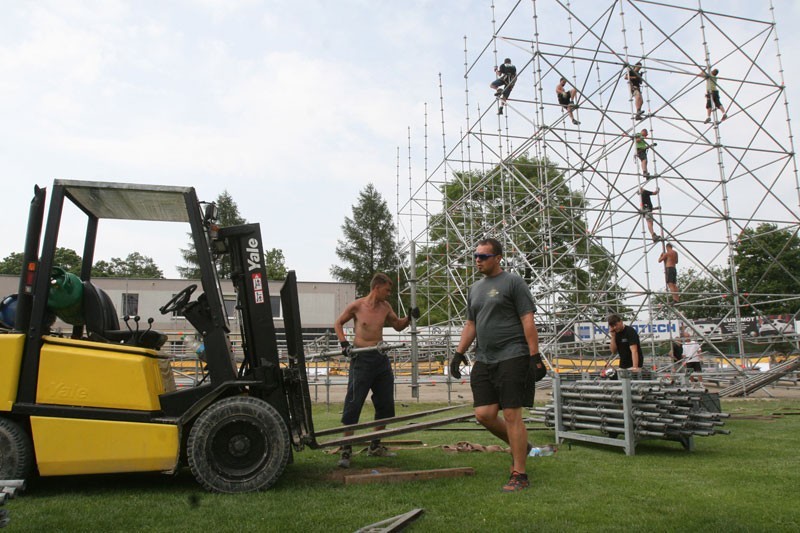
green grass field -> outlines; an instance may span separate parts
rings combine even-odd
[[[422,439],[426,449],[402,450],[393,458],[354,457],[353,470],[392,469],[415,470],[467,466],[475,468],[475,476],[391,484],[343,485],[335,456],[309,450],[298,453],[274,488],[266,492],[240,495],[218,495],[202,492],[187,469],[175,476],[151,475],[124,475],[33,479],[24,495],[6,503],[11,519],[7,532],[98,531],[282,531],[347,532],[420,507],[426,513],[410,527],[409,531],[726,531],[800,531],[800,459],[796,450],[800,437],[800,415],[769,416],[777,412],[800,411],[800,402],[785,400],[723,401],[723,409],[734,416],[725,423],[732,435],[695,438],[696,450],[689,454],[675,442],[649,441],[639,445],[635,457],[626,457],[621,449],[578,443],[563,445],[555,456],[527,460],[533,487],[521,493],[505,494],[499,490],[508,477],[509,455],[498,453],[447,454],[438,446],[463,441],[494,445],[499,442],[484,431],[430,431],[401,438]],[[317,428],[338,426],[338,411],[320,406],[314,414]],[[530,439],[539,445],[553,441],[552,431],[530,431]],[[401,408],[398,415],[415,408]],[[423,405],[416,408],[429,409],[437,406]],[[368,405],[365,416],[373,414]]]

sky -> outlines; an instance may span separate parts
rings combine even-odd
[[[392,210],[408,199],[409,175],[417,176],[442,159],[442,116],[447,140],[455,140],[463,126],[465,35],[470,58],[491,41],[493,12],[491,0],[375,0],[281,1],[235,0],[44,1],[0,0],[0,165],[5,227],[0,244],[0,258],[23,249],[26,216],[34,185],[47,186],[57,178],[194,186],[202,200],[212,200],[227,189],[247,221],[260,223],[265,247],[283,249],[287,266],[303,281],[329,281],[343,219],[351,214],[360,189],[373,182]],[[181,249],[188,244],[185,225],[110,222],[101,225],[96,260],[123,257],[134,250],[152,258],[168,277],[177,277]],[[800,50],[795,28],[800,20],[800,2],[774,0],[790,105],[800,105],[800,75],[790,70]],[[470,79],[471,98],[491,106],[491,64],[485,63]],[[83,227],[79,217],[73,215],[62,228],[59,244],[81,252]],[[515,2],[495,0],[495,14],[500,20]],[[747,14],[750,2],[725,3]],[[562,18],[545,21],[552,29],[567,25]],[[769,16],[762,8],[757,18]]]

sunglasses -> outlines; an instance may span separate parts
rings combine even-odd
[[[476,253],[474,254],[473,254],[475,259],[483,261],[496,256],[498,254],[482,254]]]

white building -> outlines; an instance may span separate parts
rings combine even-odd
[[[151,317],[155,320],[152,328],[168,334],[171,340],[194,334],[192,326],[182,317],[175,315],[163,316],[158,309],[178,292],[192,283],[201,285],[198,280],[170,279],[92,278],[92,283],[107,292],[115,306],[123,328],[122,316],[141,316],[140,328],[147,328],[147,319]],[[315,338],[328,331],[333,332],[333,323],[348,303],[355,299],[355,284],[336,282],[298,282],[298,292],[303,333],[305,338]],[[269,281],[268,287],[275,326],[281,339],[283,330],[282,310],[280,303],[280,289],[283,281]],[[227,280],[222,280],[222,291],[234,336],[238,335],[239,329],[235,307],[236,296],[232,284]],[[0,298],[18,292],[19,276],[0,275]],[[57,319],[53,330],[69,333],[71,326]],[[199,289],[192,295],[193,300],[201,293]]]

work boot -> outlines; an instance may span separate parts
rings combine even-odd
[[[635,120],[640,121],[644,119],[645,118],[643,114],[640,112],[638,112],[635,117]]]
[[[572,123],[575,125],[580,125],[580,121],[574,119],[573,118]]]
[[[367,451],[367,456],[380,457],[395,457],[397,454],[388,450],[388,448],[384,446],[379,444],[371,443]]]
[[[711,122],[711,118],[709,117],[703,122],[706,124],[710,124]]]
[[[662,237],[661,237],[657,235],[653,235],[652,238],[654,243],[657,243],[662,240]]]
[[[530,484],[527,474],[521,473],[514,471],[511,475],[509,480],[502,488],[502,492],[517,492],[529,488]]]
[[[496,91],[494,95],[496,97],[498,97],[502,95],[503,91],[504,90],[500,89]]]
[[[349,468],[351,459],[352,451],[351,447],[348,446],[343,448],[338,463],[338,467],[343,468]]]

